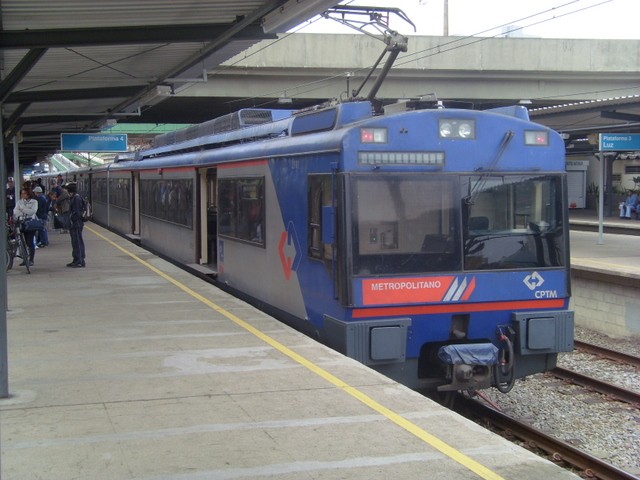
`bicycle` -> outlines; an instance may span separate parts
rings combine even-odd
[[[8,270],[12,269],[15,257],[17,256],[21,257],[28,274],[30,274],[30,267],[29,252],[24,235],[22,230],[23,222],[19,221],[14,223],[13,225],[7,225],[7,230],[8,234],[7,239],[7,249],[6,253],[7,269]]]

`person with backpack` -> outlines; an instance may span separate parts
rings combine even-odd
[[[61,188],[61,193],[57,195],[55,202],[55,208],[57,221],[57,225],[54,225],[55,227],[60,228],[60,233],[67,233],[69,226],[70,197],[70,194],[67,189],[67,185]],[[54,220],[54,224],[56,223]]]
[[[66,185],[66,189],[70,195],[69,218],[69,231],[71,239],[73,260],[66,266],[73,268],[83,268],[86,266],[85,261],[85,247],[82,234],[84,224],[83,215],[85,208],[85,204],[84,200],[77,192],[77,184],[72,182]]]

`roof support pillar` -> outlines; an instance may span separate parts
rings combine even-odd
[[[8,303],[7,280],[7,275],[6,266],[0,269],[0,398],[9,398],[8,377],[8,351],[7,318]],[[4,136],[0,134],[0,185],[6,185],[7,177],[6,165],[4,155]],[[6,221],[2,221],[2,225],[0,235],[0,251],[6,252],[7,230]],[[0,210],[2,211],[3,219],[6,211],[6,195],[0,195]],[[2,132],[2,119],[0,115],[0,132]]]

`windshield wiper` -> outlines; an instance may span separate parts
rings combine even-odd
[[[495,157],[494,158],[486,169],[482,169],[482,173],[467,197],[465,198],[465,202],[469,205],[473,204],[478,194],[482,191],[487,182],[486,178],[491,173],[493,173],[496,166],[507,147],[514,137],[515,133],[511,130],[508,130],[505,134],[502,140]]]

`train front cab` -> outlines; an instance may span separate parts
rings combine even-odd
[[[346,280],[339,289],[342,305],[350,305],[351,318],[343,319],[329,315],[324,318],[326,340],[334,348],[409,386],[453,390],[484,388],[494,385],[504,388],[518,378],[555,367],[558,352],[569,351],[573,349],[573,312],[567,310],[569,297],[568,238],[563,192],[567,184],[562,174],[458,175],[413,172],[383,175],[353,173],[344,176],[344,228],[342,245],[354,245],[343,254]]]

